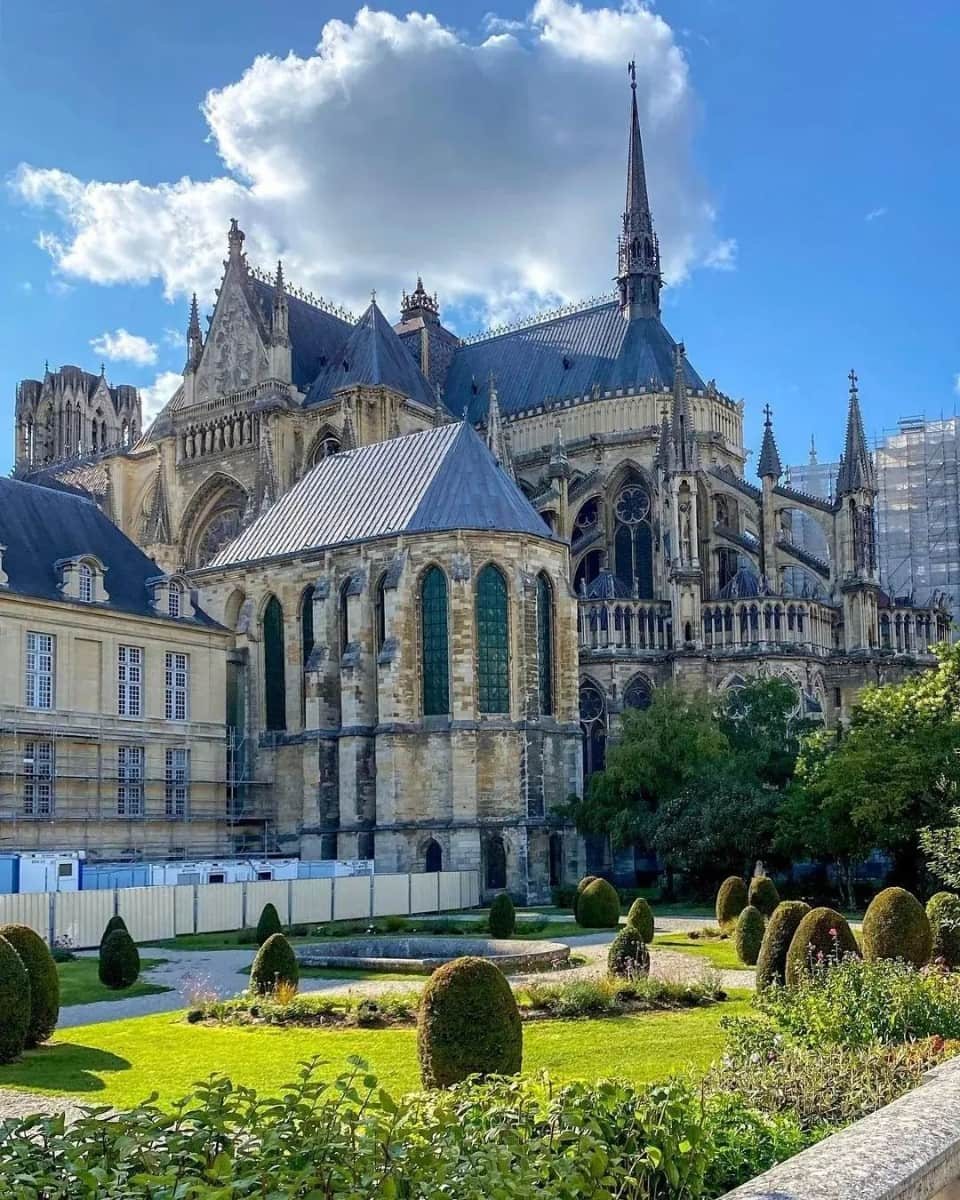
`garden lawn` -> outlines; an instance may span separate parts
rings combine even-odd
[[[395,1092],[418,1088],[415,1029],[343,1030],[213,1027],[185,1024],[181,1014],[162,1014],[63,1030],[51,1044],[26,1053],[20,1062],[0,1068],[0,1086],[70,1096],[82,1102],[125,1107],[134,1105],[156,1091],[165,1105],[191,1091],[194,1083],[216,1071],[270,1095],[296,1077],[299,1062],[317,1056],[321,1059],[320,1076],[332,1078],[347,1068],[347,1056],[358,1055],[366,1060],[382,1085]],[[555,1080],[615,1076],[641,1083],[688,1071],[703,1073],[720,1052],[723,1036],[718,1025],[723,1016],[743,1015],[749,1008],[744,992],[714,1006],[599,1020],[535,1021],[524,1026],[524,1071],[529,1074],[546,1068]]]
[[[98,962],[96,958],[89,957],[56,964],[60,982],[60,1007],[103,1001],[120,1001],[134,997],[162,993],[172,989],[145,981],[141,978],[130,988],[119,990],[110,989],[101,984],[98,975]],[[157,966],[165,959],[141,959],[141,971]]]
[[[737,956],[733,939],[729,938],[724,940],[702,938],[692,939],[683,931],[655,935],[652,945],[654,949],[677,951],[705,960],[718,969],[751,970],[742,963]]]

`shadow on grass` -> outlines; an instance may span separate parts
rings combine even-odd
[[[58,1042],[26,1052],[18,1062],[0,1067],[0,1088],[15,1088],[19,1090],[50,1091],[61,1093],[89,1093],[103,1090],[106,1084],[94,1072],[114,1072],[132,1069],[132,1064],[124,1058],[99,1048],[64,1042]]]

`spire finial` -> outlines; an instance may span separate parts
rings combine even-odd
[[[855,369],[851,368],[848,377],[850,385],[849,389],[851,397],[856,397],[858,394],[858,378]]]
[[[375,306],[377,298],[377,293],[374,287],[371,291],[371,304]]]
[[[768,402],[764,407],[763,411],[765,419],[765,428],[772,428],[772,409]]]
[[[275,289],[278,294],[284,293],[285,285],[283,272],[282,261],[278,259],[275,280]]]
[[[631,89],[635,92],[637,87],[636,78],[636,67],[635,60],[632,59],[628,64],[628,71],[631,81]]]
[[[809,459],[810,465],[817,465],[818,459],[817,451],[815,441],[815,436],[812,432],[810,440],[810,446]]]
[[[245,236],[244,232],[239,228],[238,218],[231,218],[228,234],[228,251],[231,259],[238,259],[242,257],[242,249]]]
[[[622,314],[627,321],[638,317],[659,316],[659,295],[661,284],[659,247],[653,226],[648,197],[637,101],[636,64],[632,59],[628,65],[631,93],[631,106],[626,201],[618,247],[618,273],[617,278]]]
[[[100,373],[101,377],[105,377],[105,363],[101,360],[100,369]]]
[[[758,474],[760,478],[769,477],[776,481],[782,476],[783,470],[772,427],[772,409],[768,402],[763,409],[765,418],[763,440],[758,465]]]

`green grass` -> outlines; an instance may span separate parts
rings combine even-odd
[[[185,1024],[181,1014],[162,1014],[63,1030],[51,1044],[26,1053],[20,1062],[0,1068],[0,1087],[68,1095],[86,1103],[132,1106],[156,1091],[164,1104],[190,1092],[194,1083],[214,1072],[226,1073],[235,1081],[272,1094],[296,1076],[298,1062],[318,1055],[323,1061],[320,1077],[333,1078],[344,1069],[348,1055],[362,1055],[384,1086],[397,1093],[418,1088],[415,1029],[338,1030],[214,1027]],[[736,999],[710,1007],[597,1020],[532,1022],[524,1028],[524,1072],[547,1070],[558,1081],[614,1075],[640,1084],[690,1070],[702,1074],[717,1057],[722,1046],[721,1017],[747,1012],[745,993],[736,993]]]
[[[121,990],[109,989],[100,983],[98,976],[98,959],[90,957],[57,964],[61,995],[61,1007],[103,1001],[119,1001],[134,997],[162,993],[172,989],[140,979],[129,989]],[[141,971],[161,964],[164,959],[141,959]]]
[[[652,944],[654,948],[681,952],[705,960],[718,969],[731,969],[748,970],[737,957],[733,939],[691,939],[688,934],[681,931],[656,935]]]

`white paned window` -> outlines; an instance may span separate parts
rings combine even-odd
[[[168,588],[168,615],[173,618],[179,618],[181,615],[181,590],[179,586],[175,584],[171,584]]]
[[[169,818],[182,818],[186,816],[189,793],[189,779],[190,751],[185,748],[168,748],[165,752],[165,815]]]
[[[54,766],[55,760],[53,743],[46,741],[26,742],[23,761],[24,780],[23,801],[23,811],[26,816],[47,817],[52,815],[54,804]]]
[[[187,720],[189,715],[189,655],[177,652],[167,652],[165,660],[165,719],[182,721]]]
[[[135,817],[143,815],[144,748],[137,746],[120,746],[118,750],[118,769],[117,812],[118,816]]]
[[[120,716],[135,717],[142,717],[143,695],[143,649],[138,647],[120,645],[118,649],[118,671],[117,675],[118,693],[118,712]]]
[[[28,632],[26,649],[25,702],[28,707],[39,709],[52,709],[54,701],[55,636],[37,632]]]
[[[85,563],[80,563],[78,570],[78,589],[79,599],[81,602],[90,603],[93,599],[93,571],[89,564]]]

